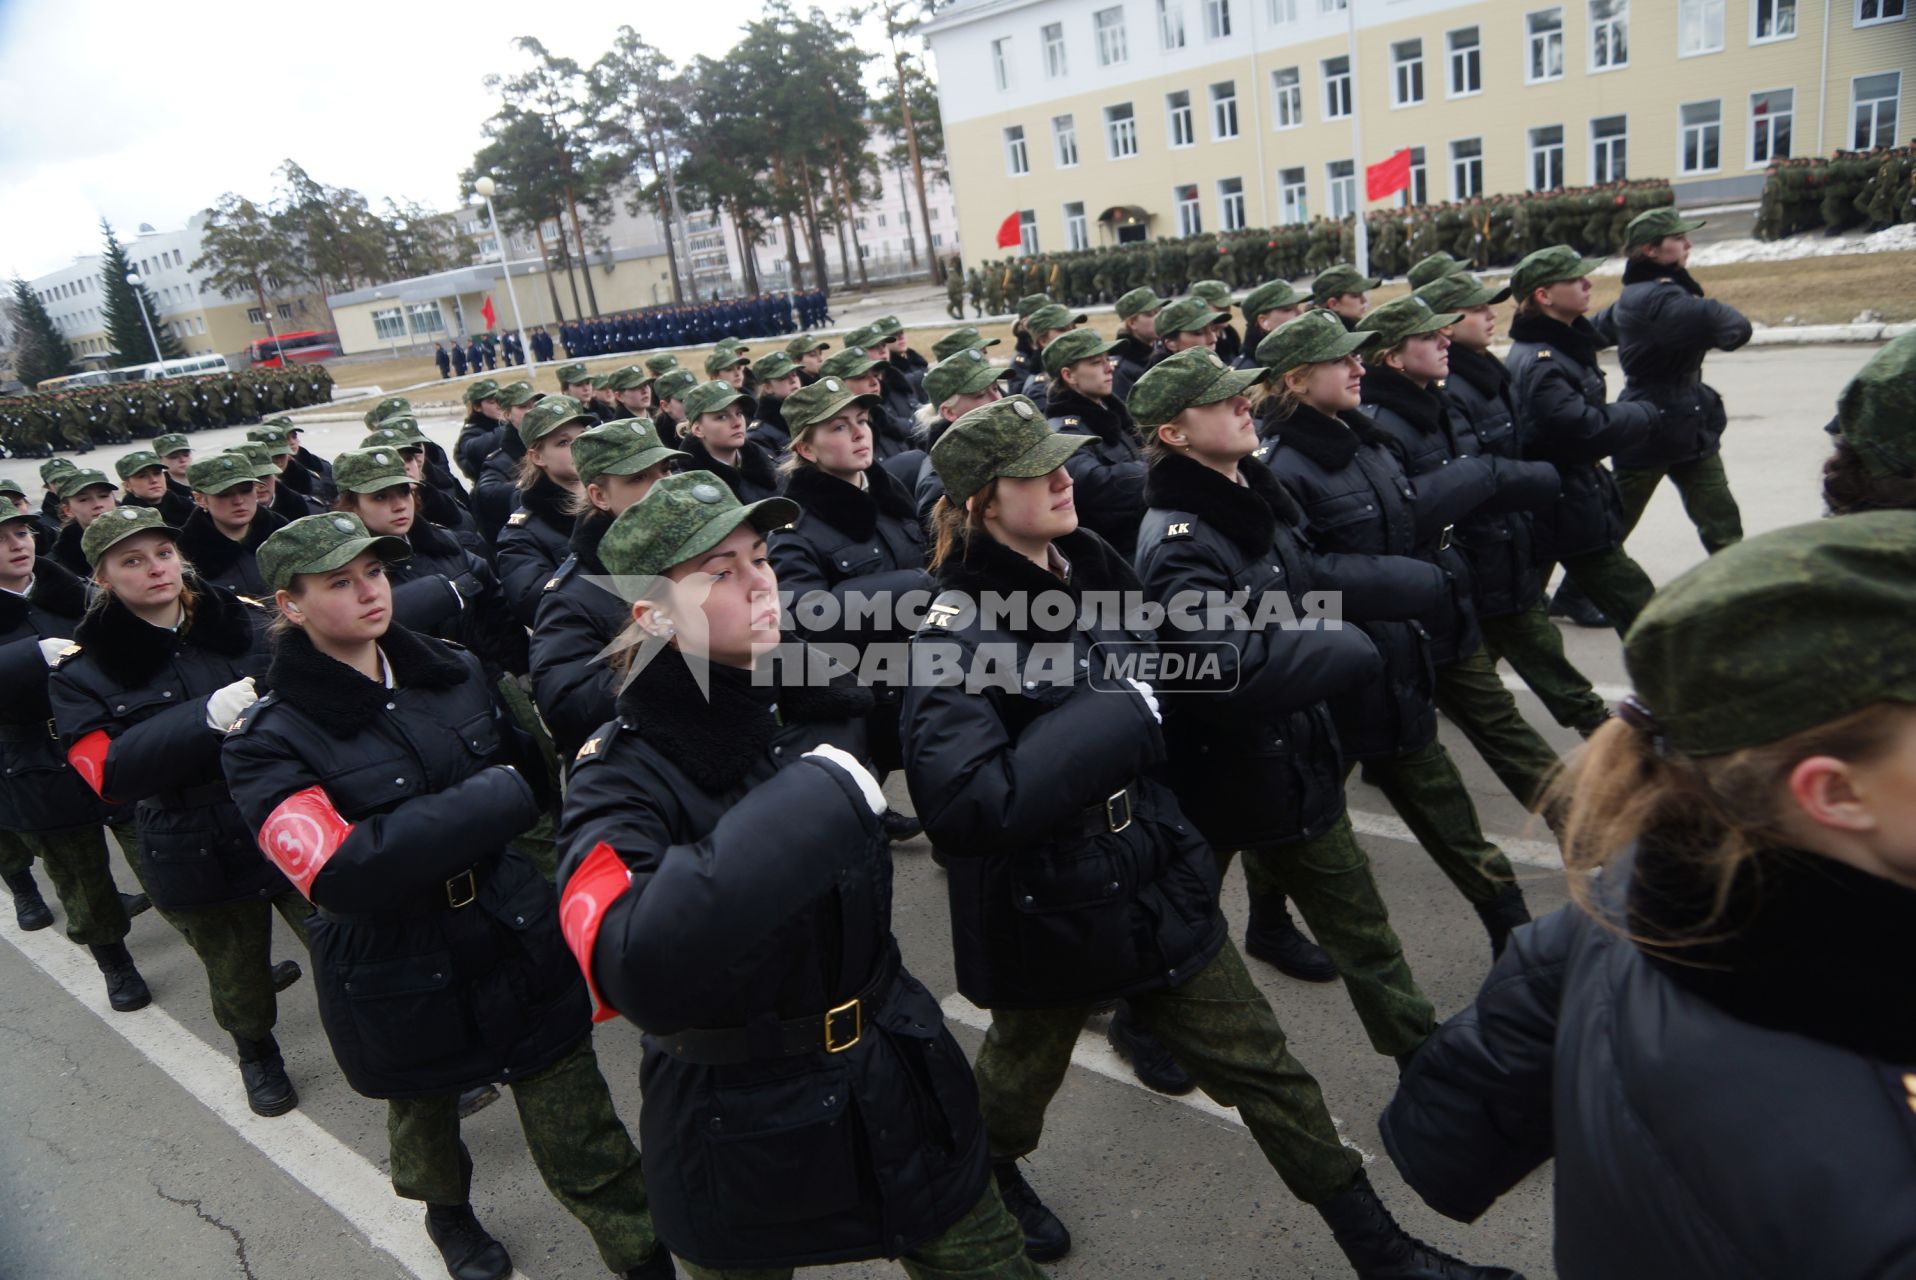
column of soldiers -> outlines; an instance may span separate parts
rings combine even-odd
[[[711,343],[723,338],[770,338],[830,324],[829,291],[822,286],[810,290],[757,294],[680,306],[659,306],[560,324],[558,342],[569,359],[664,347]]]
[[[1761,239],[1778,239],[1819,228],[1833,233],[1857,227],[1872,231],[1916,220],[1916,145],[1859,152],[1837,152],[1833,155],[1784,159],[1770,165],[1760,202],[1755,234]]]
[[[269,415],[331,401],[334,379],[328,370],[320,364],[297,364],[288,369],[262,368],[188,377],[111,384],[0,398],[0,443],[9,455],[19,457],[51,456],[55,451],[87,452],[91,449],[169,433],[255,423]]]

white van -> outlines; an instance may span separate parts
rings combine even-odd
[[[230,367],[225,355],[211,354],[145,364],[138,369],[139,378],[149,381],[171,378],[188,377],[228,373]]]

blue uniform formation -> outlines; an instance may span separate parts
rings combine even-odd
[[[758,294],[688,306],[663,306],[560,324],[559,341],[568,359],[666,347],[716,342],[724,338],[767,338],[829,324],[829,292],[821,288],[802,292]],[[540,359],[552,358],[549,350]]]

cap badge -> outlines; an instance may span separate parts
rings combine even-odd
[[[1020,400],[1014,404],[1015,411],[1022,417],[1029,419],[1033,417],[1035,412],[1031,405],[1026,401]]]
[[[352,521],[344,516],[335,518],[332,522],[333,526],[340,531],[349,533],[353,532],[354,528]]]
[[[124,507],[120,509],[119,514],[124,520],[137,520],[139,517],[139,510],[131,507]]]
[[[841,390],[841,385],[836,378],[827,378],[824,384],[827,390],[835,393]]]
[[[375,462],[382,465],[389,463],[390,459],[389,455],[383,452],[374,453],[373,457]]]
[[[715,504],[722,501],[723,495],[718,486],[707,483],[701,483],[692,487],[690,491],[692,497],[700,502],[708,504]]]

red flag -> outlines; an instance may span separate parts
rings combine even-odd
[[[1016,247],[1021,244],[1019,213],[1015,212],[1002,221],[997,233],[996,244],[999,248]]]
[[[481,310],[481,315],[488,330],[493,329],[495,322],[495,311],[489,293],[485,298]]]
[[[1408,188],[1410,184],[1411,150],[1407,148],[1395,153],[1384,161],[1366,167],[1366,192],[1368,200],[1375,201]]]

